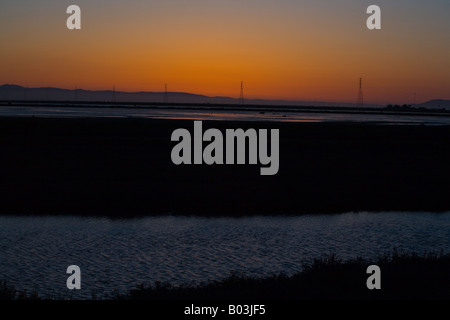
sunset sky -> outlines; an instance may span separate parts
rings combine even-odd
[[[0,84],[15,84],[32,87],[49,86],[66,88],[109,89],[114,85],[121,91],[162,91],[166,82],[170,90],[217,96],[239,97],[240,81],[245,81],[245,96],[251,98],[352,102],[356,101],[359,77],[363,78],[365,101],[369,103],[412,103],[415,92],[418,103],[437,98],[450,99],[450,0],[420,1],[416,0],[376,1],[346,0],[123,0],[73,0],[69,1],[0,0]],[[66,28],[66,8],[72,4],[80,5],[82,12],[82,30],[72,32]],[[373,3],[382,8],[382,30],[371,31],[366,28],[366,9]]]

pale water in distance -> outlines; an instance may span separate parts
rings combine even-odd
[[[215,120],[261,121],[284,122],[359,122],[383,124],[395,124],[432,125],[450,125],[450,116],[424,115],[405,115],[354,113],[344,113],[334,112],[324,113],[302,112],[294,112],[287,110],[278,112],[270,111],[253,111],[219,110],[197,109],[190,107],[186,109],[173,109],[161,107],[148,108],[92,107],[76,107],[66,106],[62,107],[50,106],[41,106],[37,107],[25,106],[9,106],[7,107],[0,107],[0,116],[39,117],[76,118],[84,117],[105,118],[140,118],[163,119]]]

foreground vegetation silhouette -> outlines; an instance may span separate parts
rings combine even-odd
[[[290,276],[281,274],[262,278],[253,278],[234,273],[225,279],[198,285],[188,285],[176,286],[166,283],[155,282],[152,286],[146,287],[141,285],[124,294],[114,294],[108,299],[119,300],[230,300],[236,301],[243,300],[293,300],[316,299],[362,300],[379,299],[389,300],[396,299],[433,299],[446,300],[450,299],[450,253],[444,254],[427,253],[421,256],[415,253],[400,253],[396,249],[392,253],[380,257],[375,261],[370,261],[360,258],[344,261],[332,254],[324,258],[315,259],[310,263],[304,264],[302,271]],[[0,299],[15,300],[44,299],[35,292],[28,294],[17,290],[4,282],[0,282]],[[366,282],[369,275],[365,272],[370,264],[377,264],[381,269],[381,290],[369,290],[366,286]]]

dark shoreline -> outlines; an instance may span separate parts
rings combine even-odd
[[[273,301],[348,300],[450,300],[450,277],[448,272],[450,265],[450,253],[425,253],[421,255],[393,250],[392,253],[382,255],[372,261],[360,257],[344,261],[334,254],[315,259],[310,262],[303,263],[302,270],[291,275],[277,274],[265,277],[249,277],[244,274],[233,273],[224,279],[198,284],[186,284],[179,286],[175,286],[169,283],[156,282],[150,286],[138,285],[124,293],[92,293],[92,299],[113,300],[143,300],[157,302],[177,302],[184,301],[188,306],[192,303],[219,301],[226,303],[260,303],[264,301]],[[70,296],[60,295],[52,296],[41,296],[37,290],[17,290],[14,285],[0,279],[0,300],[71,300]],[[381,271],[380,283],[381,290],[369,290],[366,283],[369,276],[367,269],[371,264],[379,267]]]
[[[395,250],[390,254],[378,257],[375,261],[369,261],[361,257],[344,261],[334,254],[321,258],[316,258],[312,262],[303,264],[303,270],[289,276],[281,274],[258,278],[254,278],[239,274],[233,274],[224,279],[199,285],[188,285],[176,287],[170,284],[158,283],[147,287],[143,285],[131,290],[125,295],[118,295],[114,298],[120,300],[138,300],[175,301],[179,300],[196,301],[212,301],[216,300],[227,301],[283,301],[322,300],[416,300],[420,299],[433,300],[450,300],[450,277],[448,273],[450,265],[450,254],[439,254],[429,253],[422,256],[415,253],[400,253]],[[366,269],[371,265],[376,265],[381,269],[381,289],[368,290],[366,282],[369,276]]]
[[[442,117],[450,117],[450,110],[445,109],[418,108],[406,105],[402,106],[394,106],[390,105],[385,107],[366,107],[324,106],[290,105],[252,104],[242,105],[238,104],[200,103],[179,103],[137,102],[110,102],[88,101],[50,101],[44,100],[40,101],[34,100],[14,100],[8,101],[4,100],[0,100],[0,108],[17,107],[30,107],[37,108],[46,107],[66,108],[75,107],[81,110],[86,108],[105,109],[146,110],[150,109],[159,110],[192,110],[215,111],[235,111],[266,112],[277,112],[304,113],[347,114],[382,115],[391,115],[421,117],[437,116]]]
[[[450,126],[401,126],[354,123],[262,123],[239,121],[203,121],[203,128],[217,128],[222,130],[236,128],[275,128],[280,130],[280,172],[274,176],[259,176],[260,165],[188,166],[175,166],[170,159],[171,150],[175,143],[170,141],[171,132],[179,127],[193,131],[193,120],[173,120],[98,118],[65,119],[0,117],[0,171],[0,215],[32,215],[65,214],[128,217],[144,215],[178,214],[213,216],[267,215],[319,213],[337,213],[353,211],[420,211],[440,212],[450,210],[450,198],[447,193],[450,179]]]

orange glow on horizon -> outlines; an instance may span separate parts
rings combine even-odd
[[[358,90],[358,78],[363,77],[364,96],[367,103],[411,103],[415,92],[418,101],[433,99],[450,99],[450,58],[450,45],[445,33],[430,33],[434,31],[395,22],[394,7],[384,16],[385,30],[370,32],[364,26],[365,16],[354,15],[336,7],[327,11],[313,5],[260,3],[255,8],[245,4],[197,0],[190,5],[175,0],[166,5],[161,2],[154,4],[136,3],[136,7],[116,4],[106,11],[100,6],[81,1],[84,12],[82,31],[70,31],[61,26],[61,13],[56,9],[51,10],[37,22],[33,7],[22,10],[11,8],[0,21],[2,30],[12,30],[0,34],[0,41],[5,44],[0,53],[0,84],[9,83],[32,87],[51,86],[72,89],[76,87],[91,90],[110,90],[114,84],[119,91],[163,91],[166,82],[170,91],[239,98],[240,81],[244,81],[246,98],[349,102],[355,102]],[[9,17],[22,13],[23,21],[19,22]]]

